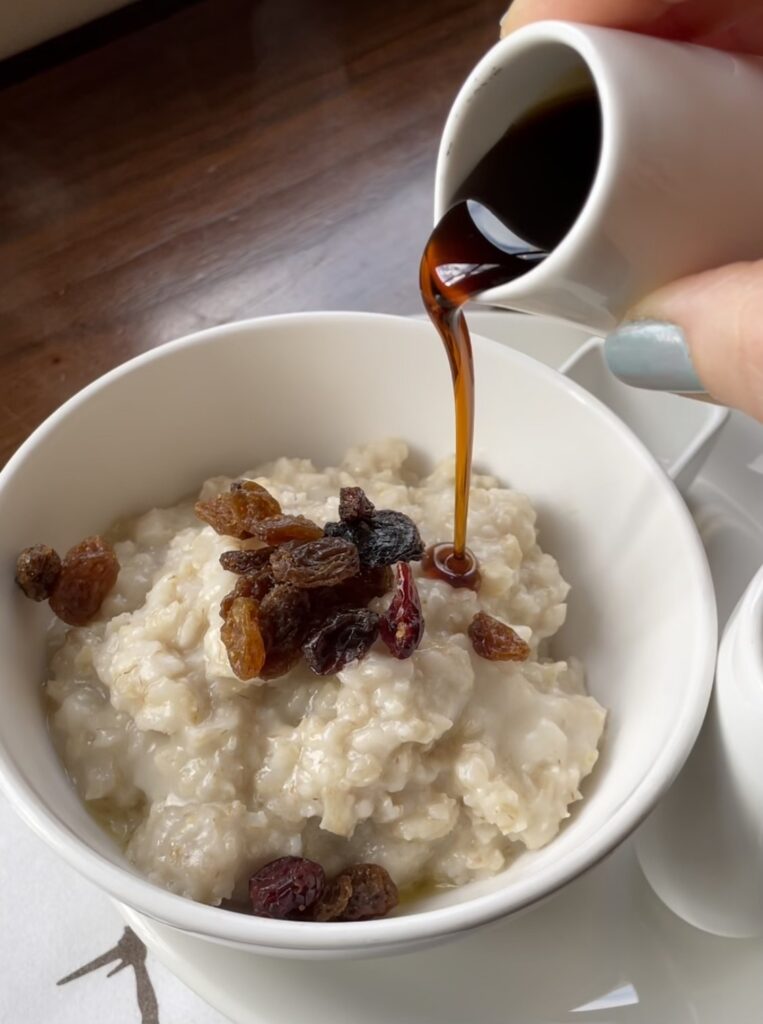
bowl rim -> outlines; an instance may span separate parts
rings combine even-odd
[[[24,822],[68,864],[120,902],[151,918],[188,932],[226,943],[296,953],[356,951],[436,940],[501,918],[546,897],[601,861],[641,823],[676,776],[693,745],[705,715],[714,675],[717,635],[715,594],[705,552],[688,508],[666,474],[636,435],[602,402],[573,381],[529,356],[477,334],[472,336],[475,353],[489,348],[520,370],[544,378],[596,412],[636,454],[686,533],[696,577],[692,591],[705,620],[688,658],[684,703],[669,739],[636,786],[606,822],[560,860],[507,889],[475,897],[459,904],[381,920],[331,924],[273,920],[238,914],[180,897],[106,859],[68,829],[37,795],[22,771],[0,746],[0,788]],[[416,321],[411,317],[347,311],[287,313],[247,319],[195,332],[141,353],[96,379],[65,402],[44,421],[19,448],[0,473],[0,491],[8,487],[30,452],[43,442],[71,412],[117,380],[154,361],[173,358],[180,350],[208,345],[221,337],[263,331],[284,323],[308,324],[355,321],[359,326],[382,321],[392,329],[404,323],[408,331]],[[418,321],[422,332],[433,330],[426,321]]]

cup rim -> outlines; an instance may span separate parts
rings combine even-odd
[[[763,567],[761,567],[752,578],[731,615],[721,642],[721,649],[724,655],[718,666],[719,678],[722,671],[730,672],[737,686],[757,696],[761,691],[761,671],[763,667]],[[721,665],[729,667],[722,670]],[[728,662],[728,654],[732,660]]]
[[[115,898],[143,914],[188,932],[224,942],[309,956],[321,951],[371,950],[376,947],[425,942],[482,925],[519,910],[552,893],[604,858],[640,824],[675,777],[692,748],[705,714],[714,674],[717,632],[714,589],[702,544],[688,509],[676,489],[644,445],[608,407],[576,383],[527,355],[479,335],[472,336],[475,351],[497,349],[501,358],[523,371],[538,375],[595,410],[626,446],[636,453],[661,494],[685,526],[696,572],[695,593],[706,620],[700,642],[692,647],[687,672],[693,680],[686,688],[686,704],[668,742],[609,820],[557,863],[525,878],[521,885],[481,896],[453,906],[374,921],[333,924],[329,930],[322,923],[279,921],[237,914],[180,897],[104,858],[68,829],[41,800],[23,774],[0,747],[0,788],[22,819],[71,866]],[[64,403],[29,436],[0,473],[0,490],[13,485],[14,476],[27,457],[71,412],[117,380],[150,363],[170,358],[184,349],[207,345],[219,338],[290,322],[305,325],[318,322],[355,321],[360,329],[371,321],[411,325],[412,319],[383,314],[348,312],[292,312],[238,321],[187,335],[138,355],[95,380]],[[421,320],[421,330],[431,331],[430,325]]]
[[[621,133],[615,113],[615,102],[606,65],[596,41],[599,34],[622,31],[555,20],[544,20],[524,27],[496,43],[482,58],[466,78],[450,110],[444,129],[438,153],[437,167],[442,167],[460,132],[464,109],[495,74],[501,68],[518,56],[554,44],[575,52],[585,65],[592,79],[601,111],[602,128],[600,153],[592,184],[578,216],[562,239],[541,262],[513,280],[481,292],[478,299],[485,304],[510,302],[527,294],[528,290],[541,289],[563,276],[565,266],[569,266],[572,258],[594,235],[596,212],[612,190],[617,174],[617,154],[621,145]],[[442,177],[438,173],[435,185],[435,219],[444,212]]]

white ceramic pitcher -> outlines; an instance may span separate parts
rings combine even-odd
[[[610,29],[548,21],[526,27],[495,45],[469,75],[454,103],[444,130],[436,170],[435,217],[447,211],[457,187],[515,119],[543,102],[573,90],[579,83],[592,82],[602,109],[602,145],[598,169],[588,198],[571,230],[544,261],[513,282],[482,293],[479,302],[581,323],[598,334],[610,330],[634,302],[656,287],[681,276],[737,260],[763,256],[763,61]]]
[[[571,230],[543,262],[508,284],[482,293],[476,301],[575,322],[603,334],[612,328],[634,302],[653,289],[683,275],[731,262],[763,257],[763,61],[608,29],[546,21],[523,29],[492,47],[466,80],[447,119],[438,159],[435,194],[436,220],[448,209],[459,185],[515,119],[543,102],[592,83],[599,98],[602,116],[602,146],[598,169],[588,198]],[[750,936],[763,933],[763,585],[762,569],[730,621],[720,651],[716,686],[703,732],[686,768],[640,832],[639,854],[643,869],[658,894],[680,916],[699,927],[727,936]]]

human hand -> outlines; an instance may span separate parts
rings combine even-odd
[[[627,314],[625,322],[606,339],[605,352],[610,369],[625,382],[647,388],[694,394],[708,393],[719,402],[737,408],[763,421],[763,259],[753,262],[739,263],[687,277],[668,285],[645,297]],[[741,52],[763,55],[763,4],[758,0],[515,0],[502,21],[502,36],[532,21],[554,18],[620,28]]]

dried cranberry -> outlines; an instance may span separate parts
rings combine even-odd
[[[278,919],[300,919],[320,899],[325,883],[324,871],[320,864],[304,858],[293,856],[285,856],[271,862],[252,875],[249,881],[249,893],[254,915]]]
[[[375,507],[361,487],[344,487],[340,489],[339,502],[339,516],[341,521],[345,523],[351,523],[358,520],[370,518],[375,511]]]
[[[525,661],[531,653],[529,645],[508,625],[484,612],[479,612],[474,617],[468,630],[475,652],[480,656],[489,660],[516,661]]]
[[[368,567],[390,565],[400,561],[412,561],[421,559],[424,551],[424,545],[416,525],[411,518],[403,513],[392,510],[377,510],[369,517],[351,522],[338,522],[326,524],[324,531],[327,536],[341,537],[354,543],[358,549],[361,566]]]
[[[389,606],[380,623],[380,636],[394,657],[401,660],[411,657],[420,644],[424,631],[424,620],[416,583],[410,567],[407,563],[401,562],[396,567],[397,576],[395,593]]]
[[[311,633],[303,645],[302,651],[306,661],[311,670],[318,675],[325,675],[337,672],[353,661],[362,658],[368,651],[377,637],[379,629],[379,616],[370,610],[360,608],[343,610],[333,613]]]
[[[15,581],[27,597],[38,602],[46,600],[50,597],[61,571],[61,559],[55,550],[46,545],[39,544],[23,549],[17,560]]]

